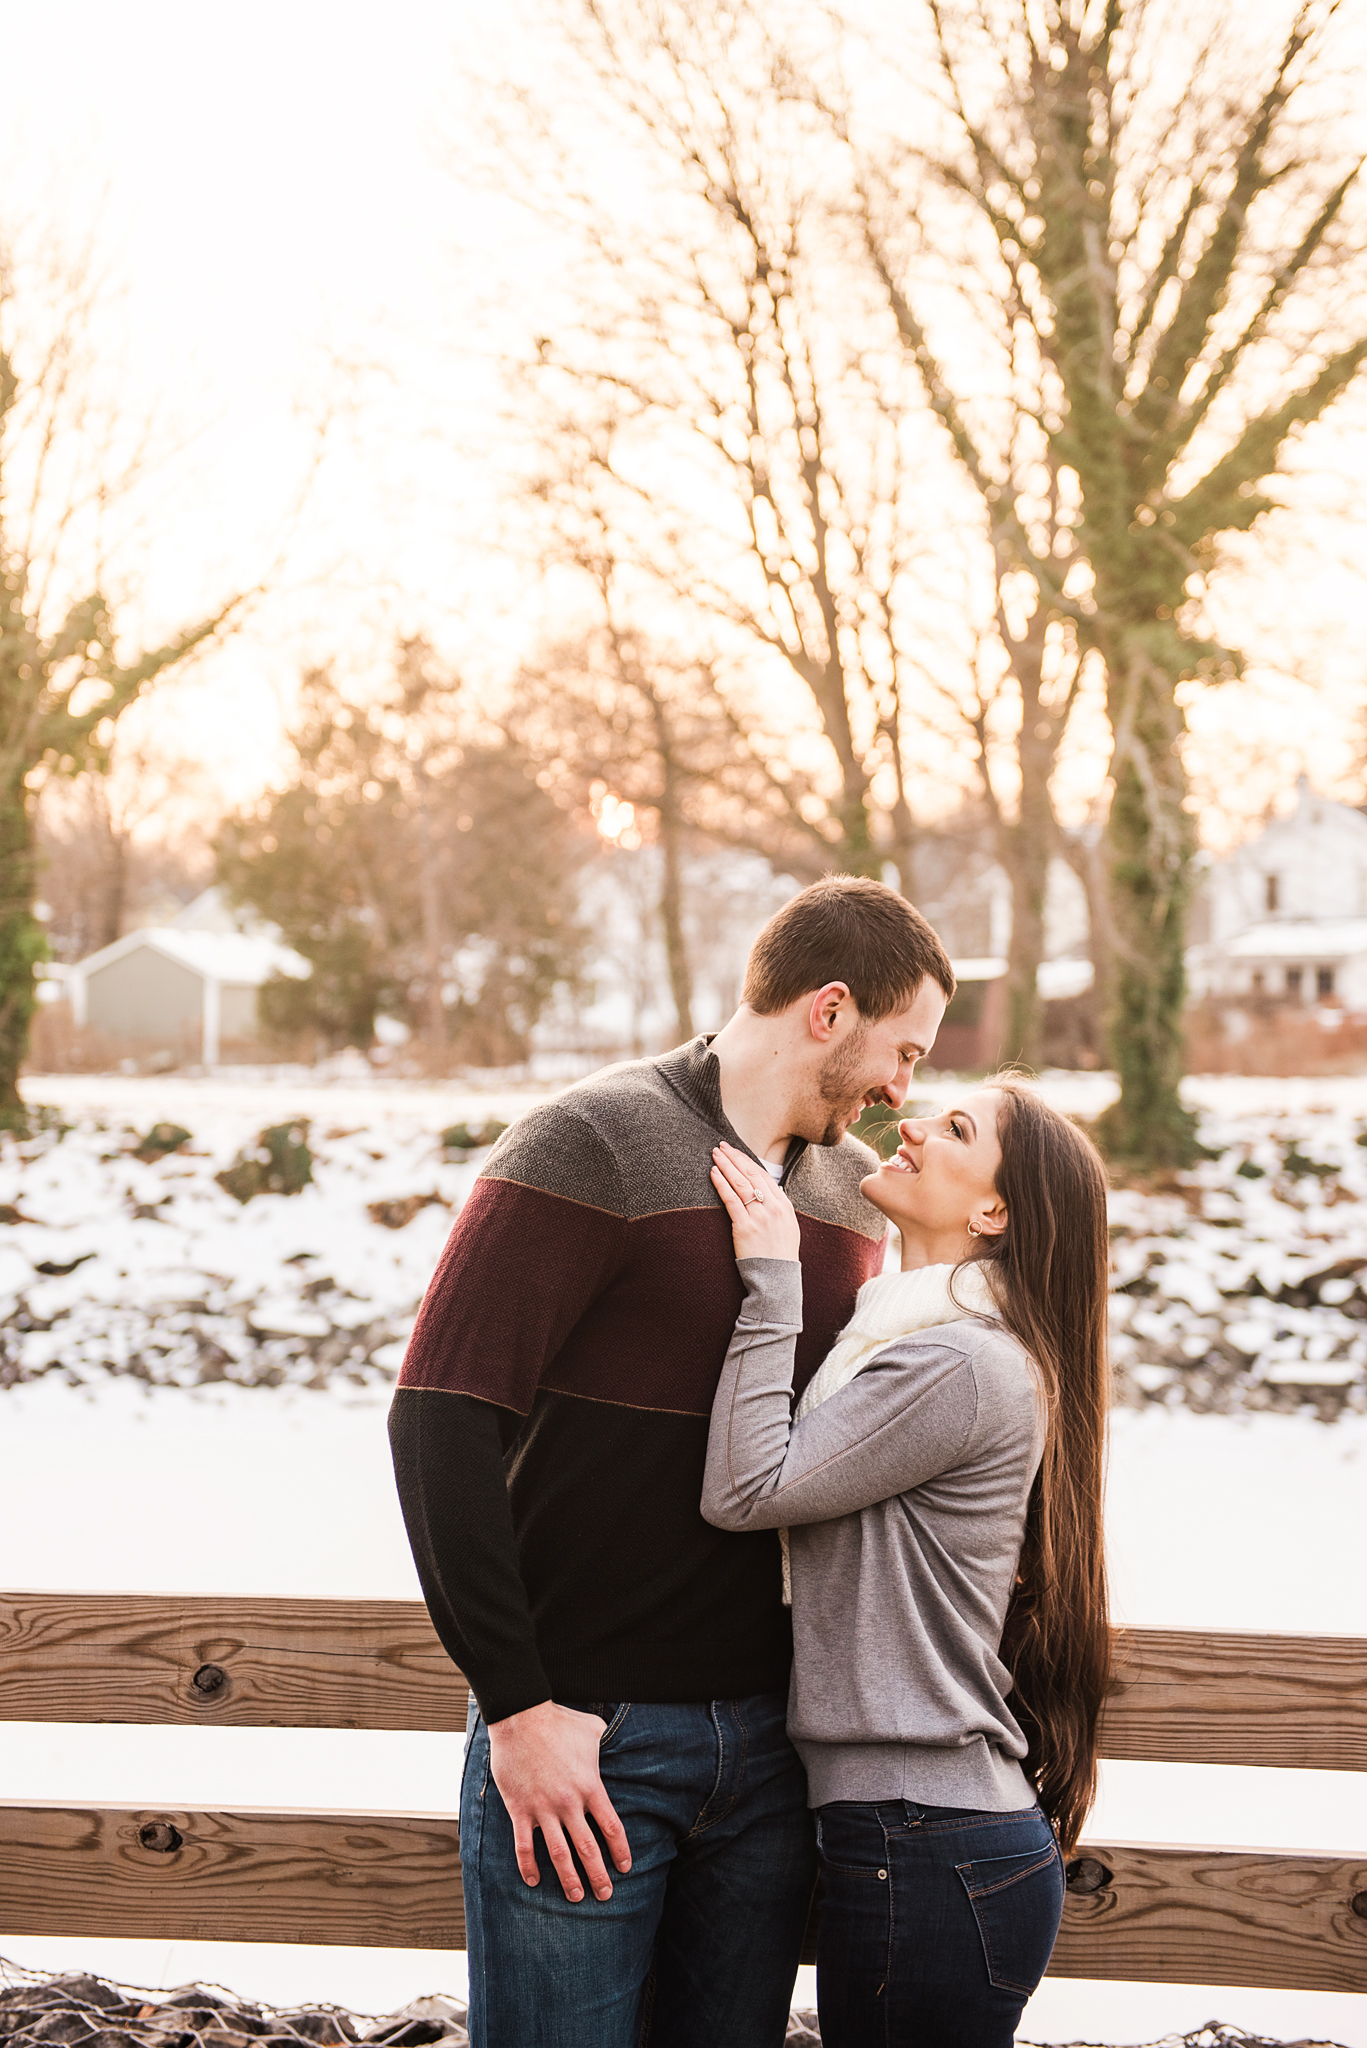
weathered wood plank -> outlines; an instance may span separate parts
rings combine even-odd
[[[0,1720],[449,1730],[464,1729],[469,1688],[440,1645],[422,1602],[15,1592],[0,1594]]]
[[[14,1593],[0,1595],[0,1719],[430,1729],[463,1728],[467,1688],[442,1649],[420,1602]],[[1102,1754],[1112,1758],[1367,1770],[1367,1639],[1136,1629],[1119,1642],[1118,1686],[1102,1721]],[[207,1691],[193,1681],[208,1666],[224,1676]]]
[[[1113,1880],[1089,1895],[1069,1895],[1049,1975],[1110,1980],[1367,1992],[1367,1921],[1352,1910],[1355,1895],[1367,1906],[1367,1853],[1357,1859],[1139,1844],[1084,1844],[1078,1854],[1101,1863]]]
[[[1367,1639],[1170,1630],[1135,1630],[1118,1638],[1117,1689],[1106,1707],[1101,1730],[1101,1752],[1106,1758],[1351,1770],[1367,1770]]]
[[[38,1806],[0,1803],[0,1928],[21,1935],[119,1935],[452,1949],[464,1945],[456,1816],[194,1811],[166,1808]],[[1111,1880],[1094,1893],[1070,1897],[1049,1974],[1106,1980],[1367,1992],[1367,1921],[1353,1913],[1352,1898],[1367,1893],[1367,1860],[1123,1844],[1088,1844],[1081,1853],[1103,1864]]]
[[[15,1935],[153,1936],[170,1940],[225,1940],[453,1949],[465,1946],[456,1816],[264,1811],[208,1812],[166,1808],[24,1805],[0,1802],[0,1928]],[[167,1851],[144,1845],[144,1839],[167,1840],[155,1830],[173,1829],[180,1842]]]

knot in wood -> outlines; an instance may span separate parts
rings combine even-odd
[[[179,1849],[183,1844],[183,1838],[178,1830],[170,1823],[157,1821],[144,1824],[139,1830],[138,1838],[142,1846],[151,1851],[162,1853],[169,1853]]]
[[[227,1682],[227,1673],[221,1666],[207,1662],[196,1670],[191,1681],[194,1688],[200,1693],[207,1696],[221,1690]]]
[[[1074,1894],[1092,1894],[1111,1886],[1114,1874],[1102,1863],[1093,1857],[1082,1857],[1068,1865],[1065,1874],[1067,1891]]]
[[[1354,1894],[1350,1901],[1351,1911],[1358,1917],[1367,1922],[1367,1889]]]

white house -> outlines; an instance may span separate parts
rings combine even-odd
[[[1186,969],[1193,998],[1268,998],[1288,1004],[1326,1005],[1352,1012],[1367,1012],[1367,816],[1354,808],[1316,795],[1304,776],[1298,781],[1296,807],[1229,855],[1210,864],[1194,905]]]
[[[150,1040],[209,1066],[216,1064],[226,1041],[255,1039],[259,1034],[258,995],[261,985],[277,972],[302,979],[312,972],[308,963],[268,932],[238,930],[217,889],[204,891],[170,926],[136,929],[69,968],[64,978],[74,1021],[122,1038]]]

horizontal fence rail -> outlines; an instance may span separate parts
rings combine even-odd
[[[0,1802],[0,1933],[298,1942],[446,1949],[464,1946],[456,1816],[77,1806]],[[0,1594],[0,1720],[433,1730],[464,1728],[468,1693],[418,1602]],[[1051,1974],[1101,1979],[1367,1991],[1367,1859],[1175,1846],[1087,1843],[1076,1856]],[[1367,1640],[1138,1629],[1117,1640],[1117,1682],[1103,1721],[1101,1753],[1112,1759],[1367,1770]]]
[[[212,1940],[453,1949],[465,1946],[456,1816],[278,1811],[212,1812],[167,1808],[0,1804],[0,1929],[11,1935],[159,1936],[169,1940]]]
[[[1353,1907],[1355,1897],[1367,1909],[1367,1856],[1347,1858],[1166,1845],[1083,1843],[1078,1852],[1084,1884],[1093,1885],[1099,1864],[1105,1880],[1084,1891],[1070,1882],[1061,1929],[1049,1967],[1049,1975],[1123,1981],[1367,1992],[1367,1921]]]
[[[1108,1759],[1367,1771],[1367,1639],[1146,1629],[1120,1635],[1117,1644],[1115,1686],[1101,1722],[1101,1754]]]
[[[464,1729],[469,1690],[438,1641],[422,1602],[92,1594],[0,1593],[0,1720],[444,1730]],[[1117,1685],[1102,1722],[1102,1753],[1109,1758],[1355,1770],[1367,1769],[1367,1643],[1355,1638],[1137,1629],[1117,1641]]]
[[[0,1720],[264,1726],[445,1731],[465,1728],[469,1688],[439,1642],[422,1602],[85,1594],[0,1593]]]

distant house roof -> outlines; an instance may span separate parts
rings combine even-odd
[[[77,963],[74,971],[85,977],[142,948],[150,948],[208,980],[233,984],[259,986],[276,973],[303,980],[312,972],[310,963],[275,939],[262,935],[219,931],[150,927],[133,931]]]
[[[177,930],[230,934],[242,933],[279,939],[279,930],[246,906],[232,904],[219,886],[213,885],[202,891],[170,921],[170,928]]]
[[[1235,958],[1259,960],[1343,959],[1367,953],[1367,922],[1366,918],[1327,920],[1289,919],[1255,925],[1227,942],[1224,951]]]
[[[1094,969],[1091,960],[1067,958],[1040,962],[1037,972],[1037,986],[1040,994],[1046,1001],[1078,995],[1093,985]],[[959,984],[991,981],[1004,977],[1008,968],[1007,959],[995,956],[953,959],[952,966],[956,980]]]

